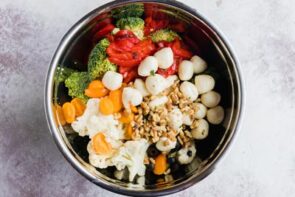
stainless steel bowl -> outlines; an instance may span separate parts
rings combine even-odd
[[[241,117],[243,103],[241,77],[239,71],[239,64],[231,47],[219,30],[196,11],[181,3],[171,0],[125,0],[123,1],[115,1],[104,5],[92,11],[75,24],[66,34],[60,43],[55,53],[50,65],[46,81],[45,96],[45,107],[48,124],[52,135],[58,147],[65,157],[75,169],[92,182],[104,188],[117,193],[136,196],[165,195],[180,191],[189,187],[201,180],[212,172],[217,163],[227,150],[235,135],[238,129],[238,123]],[[156,13],[155,17],[164,17],[169,20],[180,24],[186,27],[184,34],[184,38],[194,49],[196,53],[200,53],[215,71],[217,83],[216,88],[222,95],[222,105],[226,110],[226,116],[222,126],[216,126],[210,125],[210,133],[207,139],[197,143],[198,155],[201,163],[196,162],[185,168],[182,174],[171,181],[166,181],[155,184],[149,184],[142,186],[132,183],[122,182],[108,176],[102,171],[98,171],[87,162],[87,158],[83,158],[79,152],[75,151],[74,145],[71,141],[70,127],[63,127],[56,121],[55,116],[54,107],[55,103],[62,103],[69,100],[66,89],[62,84],[54,84],[54,80],[56,69],[58,65],[65,65],[81,70],[85,69],[88,55],[93,45],[92,41],[97,28],[99,28],[101,23],[110,23],[111,10],[131,3],[144,3],[147,10]]]

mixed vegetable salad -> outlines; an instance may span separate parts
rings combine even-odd
[[[209,126],[221,124],[224,118],[224,109],[219,104],[222,96],[214,90],[215,80],[210,74],[204,74],[208,66],[206,62],[199,56],[194,54],[182,39],[183,26],[176,24],[171,24],[166,20],[155,20],[146,13],[143,20],[144,9],[142,5],[134,5],[124,7],[124,11],[117,9],[112,12],[114,23],[109,23],[95,33],[96,44],[89,55],[87,71],[82,72],[64,67],[57,67],[55,83],[64,83],[72,100],[55,106],[57,121],[62,125],[68,124],[80,136],[86,137],[87,150],[89,163],[98,169],[106,169],[115,168],[113,176],[120,180],[143,183],[145,177],[158,176],[172,181],[171,173],[184,165],[190,164],[196,157],[197,149],[195,141],[204,139],[208,136]]]

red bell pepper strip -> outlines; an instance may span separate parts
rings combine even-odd
[[[107,24],[106,26],[99,30],[99,31],[95,33],[94,38],[95,41],[99,41],[100,39],[104,37],[112,31],[115,27],[115,26],[111,24]]]
[[[174,43],[173,41],[172,49],[174,53],[175,56],[177,56],[181,57],[185,59],[188,59],[192,57],[192,53],[188,50],[185,48],[187,48],[179,39],[175,39]]]

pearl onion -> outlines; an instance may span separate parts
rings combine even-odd
[[[194,116],[196,119],[202,119],[206,116],[207,110],[207,109],[204,105],[200,103],[196,103],[197,108],[198,108],[195,113]]]
[[[104,75],[102,79],[102,82],[105,87],[110,90],[115,90],[121,87],[123,79],[123,76],[119,73],[112,71],[107,71]]]
[[[158,70],[158,63],[157,59],[153,56],[149,56],[145,58],[140,64],[138,68],[138,74],[141,76],[147,76],[151,75],[151,72],[155,72],[154,73]]]
[[[224,110],[221,106],[217,106],[217,107],[212,108],[207,111],[207,118],[210,123],[215,125],[219,124],[223,121],[224,117]]]
[[[201,96],[201,102],[206,106],[210,108],[214,107],[218,105],[221,99],[221,98],[220,94],[214,91],[210,91],[206,93]]]
[[[193,63],[191,61],[185,60],[181,62],[179,66],[178,73],[180,79],[183,80],[190,80],[192,77],[194,72],[193,69]]]
[[[178,154],[177,158],[180,164],[188,164],[192,162],[196,154],[196,149],[193,142],[192,142],[193,144],[187,148],[183,148],[178,151],[177,156]],[[191,156],[187,155],[188,151],[191,151]]]
[[[143,97],[141,93],[136,89],[129,87],[127,87],[123,89],[122,97],[122,101],[124,106],[126,109],[130,109],[130,105],[137,106],[141,104],[143,100]]]
[[[190,82],[184,81],[186,82],[182,82],[180,86],[180,90],[183,94],[186,97],[190,99],[188,100],[195,101],[198,97],[198,90],[194,84]]]
[[[158,60],[159,68],[166,69],[170,67],[173,63],[174,59],[173,56],[173,52],[171,48],[169,47],[165,47],[167,48],[163,48],[158,51],[154,54],[155,58]]]
[[[205,75],[206,74],[202,75],[199,75],[195,77],[195,84],[198,90],[199,94],[201,94],[211,91],[214,87],[215,85],[215,81],[213,77],[209,75]]]
[[[136,79],[134,82],[134,87],[139,91],[140,91],[143,97],[148,96],[150,94],[146,88],[144,81],[141,79]]]
[[[170,121],[169,120],[169,125],[173,130],[178,131],[181,126],[182,126],[183,122],[182,117],[182,112],[178,109],[180,108],[175,107],[168,115],[168,117]]]
[[[158,97],[149,102],[149,106],[150,108],[154,108],[158,106],[164,105],[168,100],[168,97],[166,96],[160,96],[162,97]]]
[[[176,141],[172,141],[165,137],[161,137],[159,141],[156,144],[156,148],[161,151],[164,152],[168,152],[174,148],[176,147]]]
[[[207,69],[207,64],[203,59],[196,55],[191,58],[191,62],[193,63],[193,67],[194,73],[199,74],[197,73],[201,73]]]
[[[164,90],[165,90],[167,86],[166,81],[166,79],[162,76],[158,74],[153,75],[155,76],[150,76],[146,78],[145,84],[147,89],[152,95],[156,95],[160,93]]]
[[[207,121],[203,119],[199,119],[201,120],[198,120],[198,127],[194,129],[191,131],[193,138],[200,140],[206,138],[208,135],[209,129],[209,125]]]

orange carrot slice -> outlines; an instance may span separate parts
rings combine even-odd
[[[126,110],[122,112],[121,115],[120,119],[118,120],[122,123],[129,123],[134,119],[134,115],[131,111],[131,113],[126,111]]]
[[[75,121],[75,116],[76,114],[74,105],[69,102],[67,102],[63,104],[62,109],[65,119],[67,123],[71,123]]]
[[[89,84],[87,89],[85,91],[85,95],[91,98],[98,98],[106,96],[109,92],[110,91],[106,88],[104,86],[102,82],[98,80],[95,80],[93,81]]]
[[[132,128],[131,124],[127,124],[125,128],[125,135],[126,139],[131,139],[132,137],[133,132],[133,128]]]
[[[82,100],[78,98],[74,98],[71,102],[71,104],[73,104],[75,108],[76,114],[76,116],[79,116],[83,115],[84,112],[86,107]]]
[[[57,119],[57,120],[63,127],[66,123],[66,122],[63,112],[62,107],[60,105],[56,104],[55,107],[55,112]]]
[[[120,112],[123,107],[122,98],[122,89],[116,89],[118,90],[111,91],[109,95],[109,97],[113,103],[114,111],[114,113]]]
[[[166,171],[167,167],[167,160],[166,155],[162,154],[158,155],[155,159],[155,163],[154,170],[153,169],[154,174],[159,175],[163,174]]]
[[[104,155],[111,153],[112,149],[111,143],[110,145],[107,141],[106,142],[105,136],[104,134],[100,132],[101,133],[96,134],[92,139],[92,145],[94,150],[97,154]]]
[[[105,97],[101,99],[99,104],[99,108],[100,112],[104,115],[109,115],[113,113],[114,112],[114,108],[112,100],[109,97]]]

